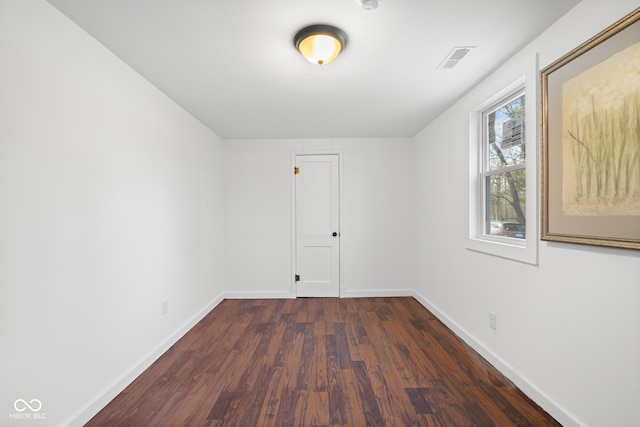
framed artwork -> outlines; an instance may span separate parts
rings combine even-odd
[[[635,249],[640,249],[640,7],[631,13],[541,71],[541,197],[541,240]]]

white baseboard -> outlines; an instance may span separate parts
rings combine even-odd
[[[414,291],[408,289],[370,290],[352,290],[340,289],[340,298],[352,298],[375,297],[399,297],[414,296]],[[291,292],[287,291],[282,292],[278,291],[272,292],[225,292],[222,297],[225,299],[296,299],[295,289]]]
[[[557,405],[535,386],[523,377],[517,372],[506,362],[494,354],[483,345],[475,339],[425,298],[413,290],[411,295],[456,334],[460,338],[477,352],[510,380],[526,395],[551,415],[561,424],[566,427],[579,427],[585,424],[578,422],[575,417],[565,410]]]
[[[226,292],[222,295],[224,299],[288,299],[295,298],[295,295],[288,291],[258,292]]]
[[[399,297],[414,296],[415,292],[411,290],[407,289],[400,289],[378,290],[348,290],[342,289],[340,294],[341,298],[354,298],[377,297]]]
[[[76,427],[81,427],[93,417],[161,356],[212,310],[225,298],[222,293],[192,317],[173,333],[162,343],[136,364],[126,373],[114,382],[88,404],[82,408],[79,412],[62,424],[63,426]]]

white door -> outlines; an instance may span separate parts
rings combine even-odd
[[[338,297],[340,288],[339,277],[340,266],[339,241],[340,237],[339,220],[339,155],[297,155],[295,169],[296,273],[296,296],[301,297]]]

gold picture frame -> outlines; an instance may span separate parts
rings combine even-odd
[[[541,93],[541,240],[634,249],[640,249],[640,72],[640,7],[541,71],[540,75]]]

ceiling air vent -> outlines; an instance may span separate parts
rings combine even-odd
[[[458,46],[453,48],[438,67],[438,69],[450,69],[456,66],[471,50],[475,48],[475,46]]]

